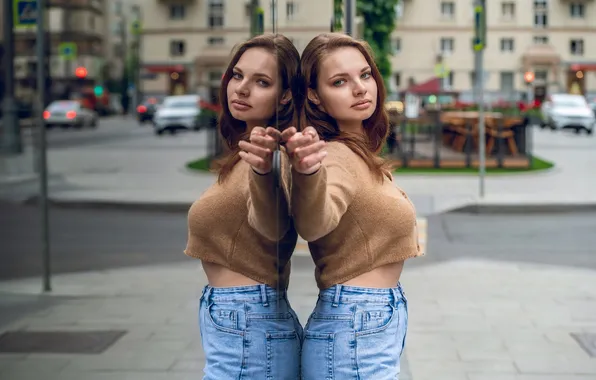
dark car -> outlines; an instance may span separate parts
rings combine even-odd
[[[145,99],[139,106],[138,104],[137,109],[136,108],[139,123],[142,124],[146,122],[152,122],[155,113],[159,105],[159,102],[157,98],[152,97]]]

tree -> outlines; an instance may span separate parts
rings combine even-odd
[[[373,50],[375,57],[375,61],[385,82],[388,83],[391,75],[391,65],[390,56],[393,55],[391,43],[391,35],[395,28],[395,23],[396,15],[395,10],[400,0],[357,0],[357,12],[363,19],[364,24],[363,33],[363,37],[370,45]]]

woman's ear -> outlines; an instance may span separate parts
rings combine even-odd
[[[284,105],[288,104],[291,100],[292,98],[292,94],[290,90],[286,90],[283,95],[280,101],[281,104]]]
[[[307,96],[309,101],[316,105],[320,105],[320,100],[318,96],[318,95],[314,89],[309,88],[308,90],[308,94]]]

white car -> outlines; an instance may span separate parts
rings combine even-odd
[[[592,134],[596,126],[596,117],[594,112],[588,104],[584,96],[568,94],[552,94],[542,105],[541,110],[543,118],[543,127],[549,127],[554,130],[558,130],[566,128],[573,128],[578,134],[582,129],[586,130],[588,134]]]
[[[162,135],[166,130],[173,134],[180,129],[188,130],[190,129],[199,130],[198,117],[201,111],[199,104],[201,98],[197,95],[182,95],[178,96],[169,96],[165,98],[162,103],[156,111],[153,118],[154,130],[157,135]]]
[[[97,127],[99,118],[97,113],[93,110],[83,107],[79,101],[71,100],[61,100],[50,103],[42,115],[45,121],[46,127],[50,128],[54,126],[60,126],[66,128],[71,127],[80,128],[89,126],[90,127]]]

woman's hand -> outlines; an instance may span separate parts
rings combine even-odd
[[[249,139],[249,142],[245,141],[239,141],[239,147],[241,150],[239,153],[240,157],[251,166],[254,171],[262,175],[267,174],[272,171],[272,163],[273,151],[277,149],[278,143],[281,137],[280,131],[272,127],[265,128],[261,127],[254,127],[251,132]]]
[[[296,172],[307,175],[315,173],[320,167],[322,161],[327,154],[325,150],[326,142],[319,139],[319,135],[313,127],[307,127],[304,131],[298,132],[295,127],[291,127],[282,132],[281,137],[285,142],[285,146],[291,160],[292,166]]]

